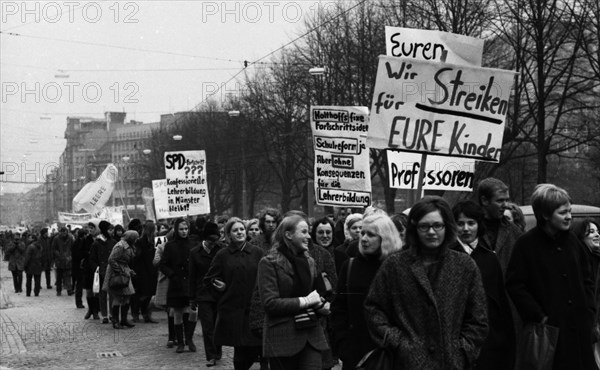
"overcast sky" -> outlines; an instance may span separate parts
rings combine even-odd
[[[57,164],[65,145],[64,134],[67,116],[103,117],[104,111],[126,111],[127,118],[155,123],[162,114],[192,109],[212,91],[242,70],[244,60],[257,60],[295,38],[303,31],[303,21],[320,8],[332,5],[331,1],[79,1],[26,2],[1,0],[0,77],[2,84],[2,97],[0,113],[0,158],[3,170],[11,176],[3,176],[3,180],[29,182],[43,179],[44,173]],[[5,183],[0,184],[2,192],[30,190],[32,185]],[[217,95],[239,92],[239,84],[233,80]],[[237,77],[243,82],[243,73]]]

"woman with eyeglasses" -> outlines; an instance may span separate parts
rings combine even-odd
[[[447,201],[437,196],[429,196],[422,199],[411,208],[407,222],[407,249],[391,255],[383,262],[374,279],[365,302],[365,314],[371,336],[377,345],[395,352],[400,369],[463,369],[472,368],[488,332],[488,325],[485,294],[477,265],[467,254],[449,249],[450,245],[456,242],[457,226]]]

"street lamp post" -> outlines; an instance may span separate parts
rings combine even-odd
[[[247,195],[246,160],[246,141],[243,135],[243,130],[237,130],[242,140],[241,147],[242,172],[242,217],[247,217]],[[236,110],[228,112],[229,116],[233,118],[240,116],[240,112]]]

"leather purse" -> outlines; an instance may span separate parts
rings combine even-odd
[[[111,276],[110,280],[108,285],[110,289],[115,290],[120,290],[125,288],[129,286],[130,278],[128,275],[122,274],[116,274]]]

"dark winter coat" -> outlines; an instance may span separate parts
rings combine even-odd
[[[24,271],[28,274],[34,275],[38,275],[42,273],[43,269],[42,262],[42,248],[37,241],[32,243],[27,246],[24,259]]]
[[[98,235],[95,239],[90,249],[89,258],[89,262],[91,271],[95,272],[96,268],[99,268],[99,274],[102,281],[103,281],[106,271],[108,264],[108,259],[113,248],[117,241],[111,238],[107,239],[102,235]]]
[[[6,248],[5,252],[5,256],[8,260],[8,269],[11,271],[24,271],[24,266],[26,247],[25,243],[22,240],[17,241],[9,242]]]
[[[71,262],[72,276],[75,278],[80,278],[82,275],[82,263],[83,261],[89,253],[89,248],[86,252],[86,242],[87,236],[83,237],[79,237],[72,243],[71,248],[71,254],[72,258]]]
[[[225,247],[220,243],[215,243],[210,253],[206,251],[202,245],[198,245],[191,250],[190,263],[189,272],[190,270],[190,300],[197,302],[216,302],[217,298],[211,288],[204,283],[204,278],[207,273],[214,258],[219,251]]]
[[[73,243],[74,242],[71,236],[65,233],[66,234],[60,234],[55,237],[52,242],[54,262],[57,269],[66,269],[70,270],[72,267],[72,256],[71,252]]]
[[[489,230],[484,234],[482,238],[486,244],[496,255],[500,263],[504,275],[506,274],[506,270],[510,260],[516,241],[524,232],[515,224],[502,217],[498,228],[498,232],[496,240],[492,240],[492,236]]]
[[[259,294],[265,311],[265,317],[263,331],[263,352],[266,357],[289,357],[297,354],[308,345],[319,351],[324,351],[329,348],[321,325],[317,325],[311,328],[299,330],[295,328],[294,316],[302,312],[298,298],[292,295],[294,284],[294,270],[287,258],[276,249],[272,249],[270,253],[260,261],[258,279]],[[308,256],[308,262],[314,281],[317,277],[318,272],[313,259]]]
[[[204,284],[214,290],[214,294],[219,296],[217,307],[217,317],[214,340],[216,345],[236,346],[261,346],[261,340],[251,334],[249,326],[249,316],[251,297],[256,283],[258,264],[263,255],[263,250],[250,243],[246,243],[243,250],[232,244],[221,250],[216,254],[204,279]],[[212,283],[214,279],[218,279],[226,284],[225,292],[220,293],[215,291]]]
[[[516,340],[512,315],[505,287],[504,280],[500,264],[495,254],[487,248],[484,240],[480,239],[477,245],[470,255],[479,268],[486,297],[489,328],[489,333],[482,347],[476,366],[477,370],[499,370],[512,369],[514,365]],[[464,249],[458,242],[449,248],[465,253]]]
[[[476,264],[468,255],[451,250],[443,250],[440,256],[438,278],[431,284],[424,265],[415,248],[410,249],[391,254],[383,263],[375,277],[365,301],[365,313],[370,333],[377,345],[397,350],[402,368],[407,369],[432,370],[450,370],[471,368],[475,363],[488,332],[486,300],[480,274]]]
[[[150,297],[155,295],[158,277],[158,269],[154,267],[153,260],[155,255],[154,240],[150,241],[145,237],[141,237],[134,243],[135,249],[135,255],[132,267],[136,274],[136,275],[133,279],[133,284],[137,294],[140,296]]]
[[[168,241],[165,245],[165,248],[161,259],[159,267],[163,274],[169,278],[169,284],[167,294],[167,306],[181,308],[189,305],[190,301],[189,284],[189,273],[190,253],[191,249],[197,245],[197,241],[179,238]]]
[[[539,322],[547,315],[547,324],[560,328],[553,369],[575,370],[596,369],[592,349],[592,328],[595,316],[594,297],[592,276],[584,247],[572,232],[562,232],[553,238],[540,228],[535,227],[517,240],[507,272],[506,287],[524,323]]]
[[[51,243],[49,237],[41,237],[36,241],[42,248],[42,268],[44,271],[49,270],[52,268],[54,262],[53,259],[53,252]]]
[[[133,246],[128,244],[123,238],[114,246],[108,259],[108,264],[102,289],[109,292],[111,294],[117,296],[126,296],[135,294],[135,289],[134,289],[131,277],[131,267],[135,252]],[[117,290],[109,288],[109,283],[112,276],[118,274],[125,275],[130,277],[128,286]]]
[[[359,253],[357,257],[353,258],[349,276],[348,272],[349,260],[341,266],[336,295],[331,307],[332,314],[331,318],[334,335],[334,340],[339,350],[339,357],[348,368],[354,368],[360,359],[368,352],[377,346],[371,338],[366,323],[364,304],[370,286],[381,264],[378,256],[374,258],[367,258]]]

